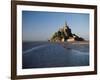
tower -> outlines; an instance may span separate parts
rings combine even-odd
[[[65,24],[63,28],[64,29],[64,33],[66,37],[72,37],[71,29],[69,28],[66,21],[65,20]]]
[[[65,20],[64,29],[69,29],[69,28],[66,21]]]

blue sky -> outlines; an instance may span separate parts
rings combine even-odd
[[[22,29],[23,41],[45,41],[49,39],[50,39],[50,38],[54,32],[58,31],[59,29],[60,28],[64,26],[65,22],[65,20],[71,29],[73,34],[74,33],[77,34],[77,35],[86,39],[87,41],[89,38],[89,14],[83,13],[69,13],[65,12],[67,13],[59,12],[47,12],[31,11],[22,11]]]

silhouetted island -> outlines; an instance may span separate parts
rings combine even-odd
[[[86,41],[81,37],[77,36],[77,35],[72,33],[70,28],[69,27],[65,21],[65,26],[64,24],[63,28],[61,28],[56,32],[55,32],[49,41],[52,42],[67,42],[80,41]]]

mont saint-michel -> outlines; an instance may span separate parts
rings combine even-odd
[[[56,32],[54,33],[50,40],[52,42],[67,42],[80,41],[86,41],[81,37],[77,36],[77,35],[72,33],[70,28],[69,27],[65,21],[65,25]]]
[[[89,16],[88,14],[76,13],[71,13],[55,12],[51,12],[33,11],[22,11],[22,69],[26,69],[41,68],[48,68],[67,67],[74,67],[85,66],[89,66]]]

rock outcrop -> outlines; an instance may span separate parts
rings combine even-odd
[[[72,34],[71,30],[65,21],[65,26],[64,24],[63,28],[61,28],[56,32],[54,33],[50,40],[52,42],[62,42],[69,41],[67,42],[76,41],[84,41],[84,39],[80,37],[75,34]]]

